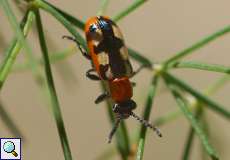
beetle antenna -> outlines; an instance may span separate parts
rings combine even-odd
[[[133,117],[141,123],[146,127],[148,127],[152,129],[152,130],[156,132],[156,134],[160,137],[162,137],[162,135],[159,128],[156,127],[151,124],[147,121],[142,118],[141,118],[134,113],[132,111],[130,115]]]
[[[112,138],[118,127],[121,120],[120,118],[117,118],[113,127],[109,135],[108,143],[111,143],[112,139]]]

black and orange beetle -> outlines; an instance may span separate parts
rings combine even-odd
[[[123,37],[121,32],[118,26],[111,20],[107,17],[103,16],[91,17],[86,23],[85,28],[85,33],[90,54],[86,53],[82,48],[77,40],[72,37],[66,36],[62,37],[75,41],[84,56],[92,61],[93,68],[87,71],[86,74],[87,77],[93,80],[102,80],[106,83],[108,87],[108,91],[100,95],[95,101],[96,104],[99,103],[107,98],[111,98],[114,102],[113,109],[116,117],[116,121],[114,126],[112,130],[109,135],[109,144],[121,120],[127,118],[131,116],[135,118],[147,127],[151,128],[156,132],[158,136],[162,136],[158,128],[155,127],[145,120],[137,116],[133,111],[136,107],[136,103],[131,99],[133,95],[133,90],[132,84],[129,79],[139,71],[142,67],[136,72],[133,71],[131,64],[128,57],[128,51],[126,46],[125,46]]]

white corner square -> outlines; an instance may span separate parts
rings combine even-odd
[[[1,145],[0,150],[1,148],[0,153],[0,160],[21,160],[21,139],[19,138],[0,138],[0,147]]]

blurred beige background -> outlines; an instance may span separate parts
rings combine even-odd
[[[209,1],[211,0],[195,0],[191,1],[179,0],[170,1],[152,0],[147,2],[130,15],[119,22],[118,24],[122,30],[125,37],[126,44],[142,53],[151,60],[160,61],[189,46],[203,37],[212,33],[230,24],[229,0]],[[91,160],[99,156],[104,150],[115,146],[115,140],[111,145],[107,144],[107,137],[111,127],[106,113],[105,104],[95,105],[94,100],[101,92],[100,88],[97,82],[90,81],[85,76],[85,72],[90,66],[89,62],[82,57],[79,52],[66,60],[71,64],[75,79],[64,82],[59,73],[60,67],[65,62],[57,62],[53,67],[55,82],[71,148],[74,159]],[[16,123],[20,128],[26,138],[26,143],[23,143],[23,160],[31,159],[35,160],[46,159],[50,159],[63,160],[64,159],[54,120],[46,102],[34,80],[30,71],[24,71],[10,74],[1,92],[1,100],[4,104]],[[146,149],[144,155],[145,160],[156,159],[165,160],[169,159],[174,160],[181,159],[186,136],[188,132],[189,126],[187,120],[183,117],[179,119],[161,127],[164,136],[161,140],[154,134],[147,134]],[[212,142],[220,155],[221,160],[226,160],[230,159],[230,130],[228,121],[213,112],[208,110],[208,121],[210,121],[210,130]],[[197,51],[186,59],[194,60],[225,65],[230,65],[230,33],[205,47]],[[50,0],[50,2],[75,16],[84,20],[91,16],[95,15],[100,5],[100,0]],[[69,34],[53,17],[46,13],[42,12],[42,18],[44,22],[44,27],[50,38],[50,52],[62,50],[73,45],[71,42],[61,39],[62,35]],[[200,90],[208,86],[221,76],[221,74],[203,71],[187,69],[177,69],[174,73],[196,88]],[[137,101],[138,107],[135,112],[140,115],[144,104],[150,79],[149,72],[143,71],[134,78],[137,85],[134,90],[134,99]],[[167,90],[162,93],[158,93],[150,119],[154,119],[178,108]],[[0,13],[0,19],[1,23],[0,28],[1,34],[0,38],[4,37],[5,41],[1,43],[0,53],[3,53],[13,36],[10,26],[1,8]],[[111,0],[106,15],[113,16],[131,3],[131,0]],[[230,83],[213,96],[214,99],[230,109],[229,93],[230,89]],[[29,42],[39,58],[40,52],[38,44],[38,40],[35,34],[29,34]],[[193,148],[191,160],[201,160],[199,142],[196,138],[194,150]],[[133,133],[140,125],[134,119],[128,119],[127,124],[129,128],[129,133]],[[12,136],[5,125],[0,120],[0,137],[5,137]],[[24,62],[24,52],[21,52],[16,62]],[[17,12],[19,21],[22,18],[18,11]],[[162,84],[159,88],[164,90],[165,86]],[[135,68],[139,67],[133,63]],[[118,156],[113,159],[119,159]]]

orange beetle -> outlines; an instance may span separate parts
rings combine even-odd
[[[136,107],[136,103],[131,99],[133,95],[132,84],[129,79],[138,72],[133,72],[132,67],[128,58],[128,51],[126,45],[125,47],[123,36],[118,26],[111,20],[107,17],[103,16],[99,16],[90,18],[86,23],[85,28],[85,33],[90,54],[88,54],[84,51],[77,40],[73,38],[68,36],[63,36],[76,42],[83,55],[88,59],[92,60],[93,68],[87,71],[86,74],[87,77],[93,80],[102,80],[107,83],[108,88],[107,92],[100,95],[95,101],[95,103],[99,103],[107,98],[111,98],[114,102],[113,110],[115,114],[116,120],[115,125],[110,133],[108,142],[110,143],[115,132],[121,120],[127,118],[131,116],[135,118],[147,127],[153,129],[160,137],[162,136],[159,129],[149,123],[132,112]]]

